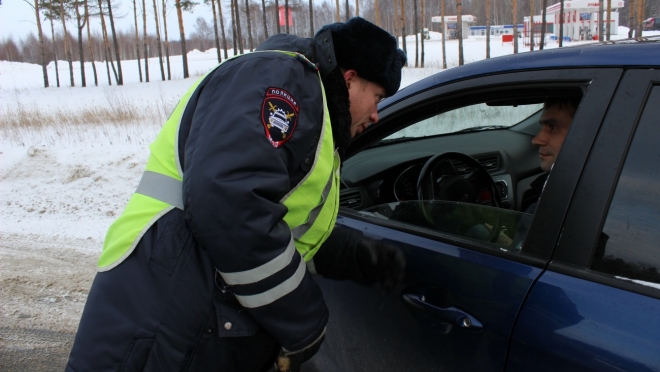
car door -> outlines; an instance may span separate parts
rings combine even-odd
[[[406,255],[407,262],[405,282],[389,294],[378,287],[366,287],[350,282],[317,278],[330,311],[330,319],[324,344],[318,354],[303,369],[307,371],[411,371],[504,370],[512,331],[519,311],[530,289],[547,265],[556,240],[544,240],[544,234],[558,234],[572,195],[555,190],[546,196],[558,212],[534,217],[529,231],[539,236],[525,243],[522,253],[516,253],[408,224],[374,218],[350,209],[341,209],[336,228],[357,230],[372,238],[385,240],[400,247]],[[437,97],[451,101],[468,91],[478,95],[482,87],[497,96],[496,87],[541,82],[548,84],[576,81],[590,83],[575,119],[585,124],[572,130],[582,143],[592,143],[621,73],[619,69],[562,69],[554,70],[518,72],[470,79],[440,86],[409,97],[381,113],[381,132],[375,127],[372,133],[381,138],[389,134],[387,127],[398,125],[396,119]],[[574,152],[566,161],[564,181],[568,188],[574,189],[588,155],[588,150]],[[364,136],[356,145],[363,147],[370,140]]]
[[[657,226],[660,219],[660,132],[660,72],[652,70],[629,70],[625,74],[610,107],[571,203],[551,263],[530,292],[515,326],[507,369],[513,371],[569,371],[576,370],[607,371],[660,371],[660,232]],[[547,187],[560,187],[551,173]],[[562,167],[563,158],[558,160],[556,168]],[[575,142],[571,146],[581,146]]]

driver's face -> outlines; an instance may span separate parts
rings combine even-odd
[[[571,115],[571,110],[562,108],[558,105],[554,105],[544,110],[540,119],[541,128],[537,135],[533,138],[532,143],[539,147],[539,156],[541,160],[541,167],[545,172],[549,172],[554,164],[562,146],[573,119]]]

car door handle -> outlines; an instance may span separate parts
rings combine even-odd
[[[424,313],[441,319],[450,324],[461,328],[473,330],[481,330],[483,327],[481,323],[474,317],[458,308],[451,306],[443,308],[432,304],[428,302],[423,294],[417,293],[404,293],[402,296],[403,300],[412,308]]]

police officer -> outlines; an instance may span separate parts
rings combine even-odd
[[[404,261],[401,252],[395,247],[338,229],[331,236],[338,210],[340,160],[351,138],[378,121],[377,102],[397,92],[406,58],[392,35],[363,19],[356,17],[344,23],[327,24],[311,40],[281,33],[268,39],[254,52],[225,61],[193,85],[179,103],[153,143],[142,179],[121,216],[110,226],[68,363],[66,371],[181,371],[266,371],[277,361],[279,371],[295,371],[319,350],[329,315],[322,294],[310,273],[392,288],[402,278]]]

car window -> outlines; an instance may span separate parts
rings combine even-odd
[[[385,138],[387,140],[404,137],[411,138],[416,138],[457,132],[461,131],[498,128],[508,128],[520,122],[538,111],[542,108],[542,104],[536,104],[509,106],[491,106],[485,103],[480,103],[459,108],[438,114],[420,121],[397,132]]]
[[[660,115],[660,87],[655,87],[650,95],[632,140],[610,206],[598,244],[591,268],[623,279],[636,281],[642,284],[660,283],[660,230],[657,225],[660,220],[660,147],[658,143],[658,119]]]
[[[461,238],[486,244],[504,251],[519,251],[524,237],[533,215],[479,204],[445,201],[406,201],[380,205],[358,212],[365,216],[399,222],[427,229]]]

